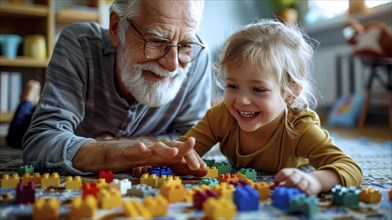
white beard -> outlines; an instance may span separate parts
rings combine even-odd
[[[187,76],[187,73],[190,67],[190,63],[184,68],[179,66],[177,70],[173,72],[169,72],[156,63],[154,62],[150,62],[139,64],[134,64],[129,61],[130,54],[128,48],[119,45],[117,54],[118,64],[118,69],[120,72],[120,78],[127,91],[131,93],[136,100],[140,103],[150,107],[157,107],[168,103],[175,98]],[[163,77],[169,78],[169,80],[152,82],[146,79],[143,75],[143,70],[147,70]]]

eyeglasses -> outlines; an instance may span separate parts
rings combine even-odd
[[[202,42],[200,38],[196,35],[199,42],[181,42],[176,45],[171,43],[168,39],[162,38],[158,36],[143,36],[139,30],[138,30],[129,18],[127,21],[137,34],[140,39],[144,41],[144,54],[147,58],[152,59],[158,59],[164,57],[169,51],[171,47],[178,47],[178,57],[179,61],[183,63],[187,63],[191,62],[197,58],[205,47]]]

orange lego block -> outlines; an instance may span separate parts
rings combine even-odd
[[[230,200],[225,199],[221,198],[221,199],[212,198],[208,198],[203,204],[203,210],[206,218],[209,219],[233,219],[237,212],[237,209],[234,203]]]
[[[253,188],[257,190],[259,194],[260,201],[263,201],[271,198],[271,192],[269,186],[266,182],[260,182],[258,183],[254,183],[254,184]]]
[[[234,185],[226,183],[227,182],[223,182],[218,185],[216,185],[212,187],[212,190],[217,196],[218,194],[218,198],[223,198],[228,200],[232,200],[233,198],[233,194],[235,190],[235,189]]]
[[[48,187],[59,187],[60,185],[60,178],[58,173],[57,172],[53,172],[52,175],[49,175],[49,173],[44,173],[41,179],[41,187],[45,188]]]
[[[226,173],[228,174],[220,174],[217,179],[219,179],[217,180],[221,183],[222,182],[230,183],[231,181],[236,182],[238,182],[239,179],[237,175],[236,174],[232,174]]]
[[[208,166],[207,171],[208,171],[207,175],[202,178],[214,178],[218,177],[218,169],[214,166],[213,165],[210,169]]]
[[[158,187],[160,188],[165,184],[182,184],[182,181],[180,177],[179,176],[175,176],[169,175],[170,176],[163,175],[159,178]]]
[[[96,198],[92,195],[87,195],[84,200],[80,197],[75,197],[72,201],[71,203],[69,215],[70,219],[90,219],[95,217],[96,216],[97,208],[97,202]]]
[[[151,219],[152,217],[152,216],[148,209],[142,205],[139,201],[135,200],[133,201],[123,201],[123,209],[127,217],[131,218],[132,219],[140,219],[138,218]]]
[[[168,184],[170,185],[164,185],[162,186],[160,191],[163,196],[167,199],[169,203],[173,203],[180,202],[185,200],[185,190],[182,184],[175,185]]]
[[[392,187],[390,188],[389,188],[388,192],[388,196],[389,200],[392,200]]]
[[[50,198],[47,200],[43,199],[45,198],[39,197],[35,202],[33,206],[32,217],[33,220],[59,219],[60,214],[59,210],[60,206],[60,202],[54,197]]]
[[[81,190],[82,186],[82,181],[80,176],[74,176],[76,177],[68,176],[66,178],[65,185],[66,189],[73,190]]]
[[[154,197],[149,196],[144,200],[143,204],[146,208],[150,212],[153,217],[157,217],[166,216],[168,211],[168,202],[166,198],[161,195],[158,195]]]
[[[115,207],[121,207],[122,203],[122,200],[120,192],[117,189],[113,188],[108,189],[110,190],[102,189],[98,192],[97,198],[98,196],[98,201],[100,208],[105,209],[111,209]]]
[[[381,191],[377,189],[373,189],[368,187],[362,189],[359,194],[359,200],[366,203],[377,203],[381,201]]]
[[[30,181],[31,182],[35,182],[34,183],[36,187],[41,185],[41,177],[40,173],[36,172],[32,175],[29,174],[31,173],[25,173],[22,178],[22,181],[23,185],[28,185]]]
[[[142,175],[140,179],[140,184],[144,184],[152,187],[153,188],[158,188],[158,176],[156,174],[152,174],[150,175],[147,173],[146,173]]]
[[[16,188],[18,184],[20,181],[19,175],[16,173],[15,173],[10,176],[9,174],[5,174],[2,176],[1,185],[2,188]]]

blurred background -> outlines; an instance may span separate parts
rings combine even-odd
[[[389,42],[392,23],[392,4],[390,0],[243,0],[239,1],[229,0],[206,0],[202,23],[199,32],[210,50],[215,62],[218,58],[222,44],[226,37],[239,27],[253,22],[260,18],[277,18],[288,23],[297,23],[313,39],[318,42],[312,72],[319,95],[317,111],[320,115],[324,126],[335,132],[355,138],[365,137],[380,141],[392,140],[392,97],[391,54],[376,55],[372,53],[358,53],[358,45],[364,45],[378,53],[383,45],[379,40],[383,30],[379,25],[369,25],[375,22],[382,23],[389,31]],[[24,84],[29,78],[45,82],[45,71],[57,36],[65,26],[77,22],[97,22],[107,28],[109,23],[109,7],[112,0],[0,0],[0,93],[0,136],[5,136],[10,121],[17,105]],[[370,58],[372,62],[364,62],[363,55]],[[377,62],[381,56],[385,60],[381,63]],[[12,44],[16,51],[10,52]],[[353,26],[352,19],[357,22]]]

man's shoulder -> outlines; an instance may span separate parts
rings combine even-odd
[[[81,23],[76,23],[69,25],[65,27],[63,33],[72,33],[80,37],[101,37],[103,33],[108,31],[109,30],[105,29],[97,23],[93,22],[79,22]]]

